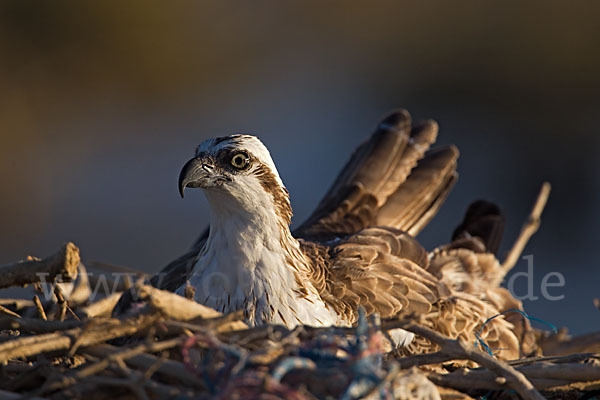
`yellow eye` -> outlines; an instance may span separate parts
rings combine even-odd
[[[241,152],[236,154],[231,158],[231,165],[238,169],[242,169],[246,168],[249,164],[249,156],[245,153]]]

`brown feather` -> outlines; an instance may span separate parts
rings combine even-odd
[[[425,216],[428,222],[435,214],[452,186],[448,184],[453,175],[447,168],[455,168],[455,162],[448,165],[442,165],[443,173],[433,174],[431,161],[427,162],[425,168],[420,168],[418,163],[437,136],[438,125],[433,121],[427,121],[411,129],[411,117],[404,109],[390,115],[381,122],[372,137],[356,150],[313,214],[294,232],[296,236],[323,241],[355,233],[364,228],[375,225],[384,225],[404,230],[422,228],[425,223],[419,223],[419,216]],[[407,201],[406,196],[399,198],[392,198],[404,184],[411,181],[410,176],[421,169],[426,171],[418,173],[424,181],[422,176],[428,174],[438,179],[434,180],[430,179],[431,186],[438,184],[431,196],[426,197],[427,201],[414,203],[412,207],[420,213],[413,216],[408,225],[388,223],[383,216],[379,217],[382,208],[390,211],[408,209],[401,201]],[[411,193],[418,198],[423,199],[422,193]]]

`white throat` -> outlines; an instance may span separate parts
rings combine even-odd
[[[195,289],[195,300],[219,311],[226,312],[244,310],[246,322],[252,325],[267,323],[282,324],[290,327],[300,324],[321,326],[339,323],[338,318],[334,311],[324,303],[312,285],[307,281],[308,261],[300,249],[298,241],[292,237],[287,223],[278,214],[271,194],[266,192],[257,180],[253,182],[249,180],[243,189],[232,193],[219,190],[204,190],[211,209],[209,238],[195,267],[190,282]],[[184,286],[178,292],[183,293]]]

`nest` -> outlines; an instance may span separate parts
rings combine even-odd
[[[471,343],[451,339],[418,324],[418,319],[380,321],[362,317],[355,328],[315,328],[300,326],[291,330],[275,325],[248,328],[239,312],[225,315],[180,296],[139,282],[129,288],[136,291],[139,301],[134,311],[117,319],[109,316],[121,293],[92,293],[90,276],[80,262],[78,248],[69,242],[54,255],[43,260],[31,259],[0,268],[0,288],[26,284],[37,285],[38,293],[32,300],[0,299],[0,398],[103,399],[127,398],[142,399],[190,398],[267,399],[380,399],[502,399],[506,398],[541,399],[586,399],[600,393],[600,332],[570,339],[565,330],[553,335],[538,334],[538,344],[546,356],[504,362]],[[386,331],[400,327],[437,344],[440,350],[434,353],[401,357],[390,347]],[[125,290],[129,286],[108,282],[104,287]],[[56,282],[73,280],[79,270],[79,278],[70,284]],[[109,267],[96,263],[95,267],[106,271]]]

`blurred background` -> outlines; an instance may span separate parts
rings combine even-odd
[[[47,256],[69,239],[80,247],[84,260],[99,260],[155,272],[184,252],[207,223],[207,205],[200,191],[192,191],[182,201],[177,192],[177,175],[202,139],[236,132],[255,133],[266,143],[291,194],[297,225],[311,212],[354,148],[372,132],[379,119],[392,109],[405,106],[416,119],[435,118],[441,126],[439,144],[455,143],[461,150],[460,179],[440,213],[419,238],[429,250],[447,240],[470,202],[481,197],[497,202],[505,210],[508,221],[502,253],[506,252],[516,237],[544,179],[554,187],[539,230],[523,253],[534,256],[533,294],[540,300],[524,302],[529,314],[581,334],[600,326],[600,315],[591,302],[600,295],[600,267],[597,256],[600,214],[600,136],[598,130],[600,75],[600,8],[597,2],[531,1],[514,6],[482,1],[449,2],[442,0],[423,2],[316,2],[168,2],[55,2],[8,1],[0,3],[0,265],[31,255]],[[540,287],[545,275],[555,270],[563,274],[566,286],[548,288],[551,296],[566,296],[561,301],[544,301]],[[523,296],[527,293],[527,279],[517,278],[514,292]],[[527,263],[522,259],[513,272],[526,271]]]

